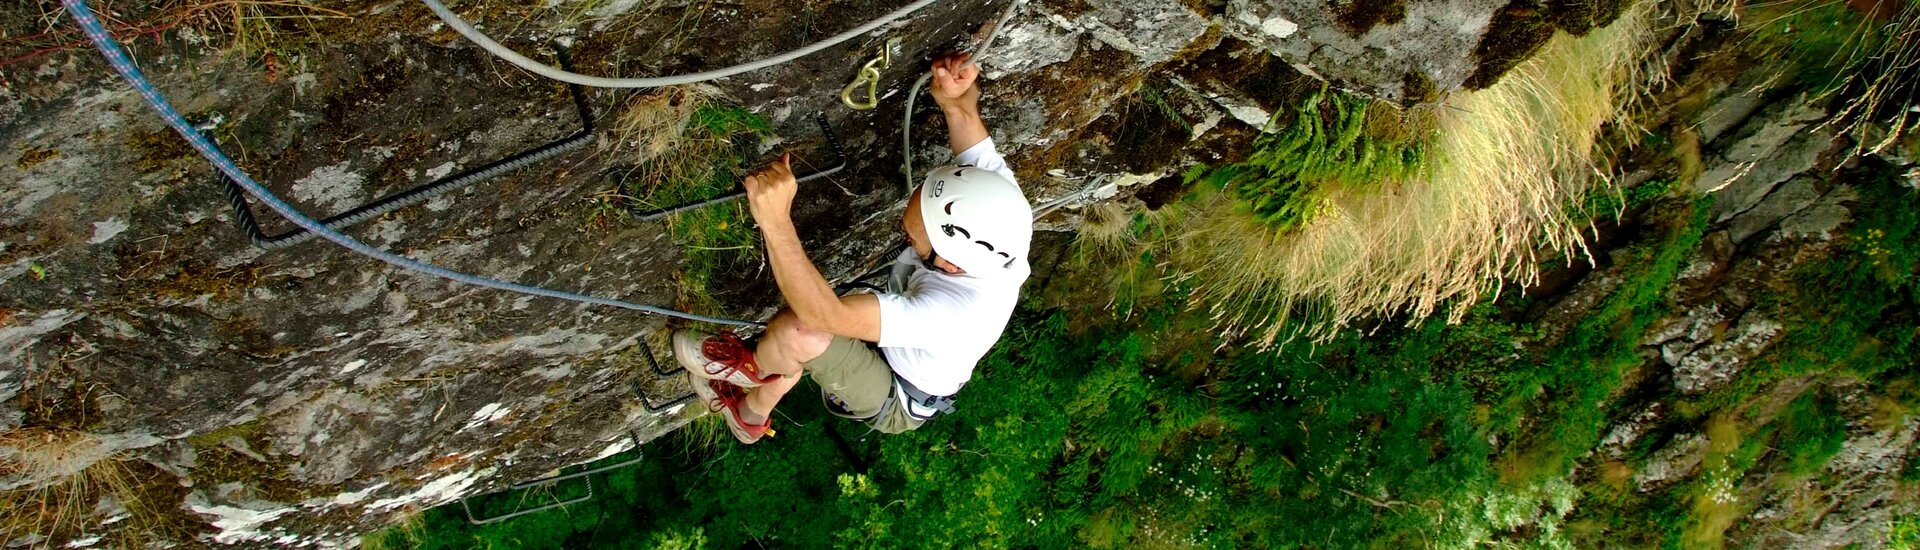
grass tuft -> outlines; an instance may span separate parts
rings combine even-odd
[[[1407,138],[1396,150],[1351,137],[1369,132],[1351,126],[1355,109],[1308,104],[1297,122],[1259,143],[1253,165],[1203,172],[1202,178],[1233,175],[1218,194],[1203,190],[1191,198],[1196,214],[1182,221],[1174,263],[1193,280],[1192,304],[1207,306],[1222,329],[1266,346],[1302,334],[1321,340],[1368,318],[1399,314],[1418,320],[1442,311],[1455,322],[1483,297],[1497,298],[1504,284],[1533,284],[1544,261],[1554,255],[1583,256],[1582,232],[1589,217],[1573,207],[1608,180],[1595,158],[1604,124],[1617,121],[1638,90],[1640,54],[1651,48],[1652,3],[1643,2],[1612,25],[1579,38],[1561,37],[1488,89],[1453,95],[1436,112],[1431,142]]]
[[[146,517],[136,482],[121,456],[107,443],[85,432],[61,429],[27,428],[0,434],[0,478],[11,487],[0,493],[0,541],[12,541],[31,535],[40,537],[38,544],[50,544],[80,536],[95,521],[109,518],[94,517],[99,501],[111,498],[137,519]]]
[[[613,126],[612,151],[633,163],[622,190],[595,198],[588,210],[589,223],[608,223],[624,219],[628,208],[648,210],[716,197],[736,189],[747,162],[747,146],[772,132],[770,123],[755,113],[739,107],[723,104],[711,88],[675,87],[634,96]],[[682,309],[713,311],[718,305],[712,292],[725,270],[758,270],[759,242],[743,201],[734,201],[673,215],[670,220],[670,235],[687,252],[678,277]]]

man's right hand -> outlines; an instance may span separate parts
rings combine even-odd
[[[976,112],[980,92],[977,82],[979,71],[978,66],[972,62],[970,54],[946,54],[932,63],[931,94],[933,98],[944,110],[961,109],[971,112]]]
[[[743,183],[746,191],[750,212],[755,220],[763,229],[776,224],[790,224],[791,205],[797,192],[797,182],[789,163],[790,155],[783,155],[780,159],[746,177]]]

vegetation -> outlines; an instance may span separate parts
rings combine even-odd
[[[1512,294],[1474,306],[1456,323],[1433,319],[1368,335],[1348,331],[1319,345],[1262,350],[1222,345],[1205,312],[1186,309],[1190,284],[1162,280],[1162,295],[1137,300],[1128,319],[1109,317],[1099,307],[1025,305],[1004,340],[981,365],[957,413],[910,433],[882,438],[861,435],[859,426],[829,418],[802,400],[784,410],[780,437],[752,446],[651,443],[640,466],[593,479],[597,498],[587,503],[488,526],[468,526],[458,510],[429,510],[419,548],[739,547],[744,545],[897,547],[942,540],[992,546],[1081,547],[1602,546],[1712,547],[1753,504],[1743,494],[1756,477],[1816,475],[1851,431],[1830,395],[1809,389],[1770,413],[1760,392],[1729,400],[1718,392],[1679,402],[1681,413],[1615,461],[1590,457],[1641,359],[1641,336],[1670,312],[1674,284],[1708,228],[1707,202],[1661,197],[1649,209],[1661,212],[1612,258],[1622,282],[1563,334],[1550,333],[1526,314],[1532,299]],[[1832,267],[1816,262],[1785,296],[1818,289],[1819,300],[1900,316],[1916,312],[1914,240],[1893,243],[1873,235],[1906,236],[1919,229],[1913,193],[1884,178],[1862,190],[1862,212]],[[1800,374],[1870,377],[1895,402],[1920,403],[1908,388],[1920,375],[1906,344],[1879,342],[1914,325],[1882,318],[1864,351]],[[1676,430],[1695,430],[1706,440],[1698,475],[1652,492],[1636,490],[1631,477]],[[1056,277],[1047,302],[1077,305],[1104,265]],[[1787,340],[1753,366],[1758,377],[1779,380],[1774,372],[1821,342]],[[509,494],[484,506],[521,506],[545,501]],[[1859,277],[1857,286],[1835,285],[1830,276]],[[580,490],[556,486],[552,499]]]
[[[1739,488],[1774,474],[1796,478],[1817,477],[1853,430],[1831,397],[1808,388],[1774,411],[1769,393],[1819,380],[1865,380],[1879,396],[1872,398],[1895,419],[1919,401],[1907,388],[1920,378],[1920,365],[1915,362],[1913,315],[1920,307],[1914,274],[1920,249],[1915,243],[1892,244],[1880,235],[1911,235],[1920,230],[1920,197],[1889,177],[1860,174],[1862,200],[1857,221],[1840,240],[1842,250],[1830,261],[1809,262],[1792,275],[1793,283],[1772,299],[1797,317],[1784,320],[1788,333],[1729,385],[1696,398],[1675,400],[1681,423],[1704,422],[1712,442],[1700,476],[1660,493],[1645,494],[1612,486],[1604,479],[1593,479],[1582,485],[1594,497],[1584,504],[1575,519],[1609,535],[1604,540],[1686,547],[1716,545],[1731,521],[1756,504],[1743,499]],[[1785,510],[1786,515],[1812,522],[1823,513],[1824,501],[1809,499]],[[1649,517],[1668,517],[1670,523],[1647,525]]]
[[[1650,47],[1653,3],[1642,3],[1612,25],[1579,38],[1561,38],[1487,90],[1456,94],[1442,108],[1401,111],[1326,91],[1306,95],[1299,111],[1278,115],[1274,134],[1259,138],[1246,162],[1190,170],[1189,179],[1205,183],[1184,204],[1132,218],[1125,232],[1104,232],[1106,256],[1087,259],[1092,263],[1118,263],[1116,304],[1132,304],[1131,291],[1156,292],[1166,280],[1189,285],[1191,305],[1210,309],[1220,331],[1251,336],[1257,345],[1272,345],[1303,334],[1322,341],[1349,327],[1403,314],[1413,324],[1445,309],[1449,320],[1460,321],[1482,296],[1497,296],[1503,284],[1533,284],[1546,257],[1583,255],[1581,235],[1593,214],[1581,211],[1582,199],[1599,190],[1617,194],[1607,183],[1598,145],[1607,123],[1621,124],[1640,87],[1639,55]]]
[[[1888,151],[1920,125],[1920,114],[1908,109],[1920,95],[1920,52],[1911,47],[1920,37],[1920,4],[1902,1],[1852,2],[1874,7],[1866,10],[1843,2],[1775,2],[1757,7],[1749,17],[1761,19],[1759,35],[1780,58],[1791,61],[1782,64],[1780,76],[1816,93],[1843,98],[1834,121],[1842,132],[1856,138],[1855,154],[1872,154]]]
[[[675,87],[635,96],[615,123],[612,133],[619,152],[635,163],[620,194],[598,197],[588,213],[591,223],[604,224],[624,220],[631,211],[647,211],[714,198],[736,190],[749,161],[745,151],[771,132],[771,125],[756,113],[717,102],[712,92],[693,87]],[[668,233],[686,254],[678,278],[681,307],[697,311],[716,311],[717,304],[710,290],[721,286],[717,275],[734,270],[757,271],[758,233],[751,225],[744,201],[735,201],[671,215]]]
[[[321,24],[343,24],[353,18],[336,5],[308,0],[172,0],[127,6],[92,6],[110,31],[123,39],[155,35],[180,29],[194,29],[194,34],[229,53],[248,59],[259,59],[271,71],[277,68],[274,51],[284,54],[311,37]],[[0,46],[0,67],[23,63],[75,48],[89,47],[78,27],[72,26],[58,2],[21,2],[0,12],[0,23],[13,24],[24,18],[40,31],[9,37]]]
[[[1251,212],[1254,220],[1284,234],[1309,222],[1324,209],[1326,194],[1334,190],[1370,188],[1404,181],[1420,174],[1423,144],[1430,138],[1425,131],[1399,131],[1406,124],[1392,107],[1362,97],[1329,92],[1323,83],[1319,91],[1308,96],[1295,111],[1284,113],[1289,120],[1275,120],[1275,131],[1258,137],[1252,154],[1245,161],[1209,170],[1199,166],[1187,176],[1226,189]]]
[[[40,428],[23,428],[0,433],[0,479],[16,487],[0,492],[0,538],[11,540],[31,533],[47,537],[72,536],[82,531],[97,500],[105,496],[116,500],[128,508],[128,513],[141,512],[140,520],[146,518],[133,476],[122,463],[127,457],[114,454],[113,449],[94,436],[78,431]]]

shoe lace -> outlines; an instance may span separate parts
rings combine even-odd
[[[735,408],[743,403],[747,395],[745,390],[732,384],[719,380],[705,380],[716,396],[708,401],[709,409],[717,412],[726,408]]]
[[[721,364],[725,367],[714,374],[722,376],[735,371],[743,373],[750,380],[756,383],[763,383],[779,377],[779,375],[761,376],[753,354],[748,348],[745,342],[732,332],[726,332],[705,339],[701,344],[702,354],[709,359]]]
[[[715,392],[715,397],[708,402],[709,410],[716,412],[731,410],[736,416],[740,407],[744,406],[747,395],[746,390],[730,383],[719,380],[708,380],[709,387]],[[748,429],[763,429],[770,426],[770,418],[759,425],[746,425]]]

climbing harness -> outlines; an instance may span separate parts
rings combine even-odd
[[[904,398],[901,405],[907,407],[906,411],[911,417],[924,421],[946,414],[952,414],[955,410],[953,395],[934,395],[921,390],[895,372],[894,377],[896,395],[890,398]]]
[[[133,63],[124,50],[108,34],[105,28],[83,0],[62,0],[62,5],[82,28],[114,69],[135,88],[156,112],[198,152],[245,191],[294,224],[357,253],[401,268],[456,281],[500,290],[633,310],[696,321],[747,327],[763,327],[764,323],[699,315],[646,305],[509,282],[451,270],[379,249],[342,233],[304,214],[257,182],[183,117]]]
[[[840,96],[842,103],[855,110],[870,110],[878,105],[878,87],[882,77],[882,71],[890,67],[894,51],[899,47],[899,39],[890,39],[881,49],[880,54],[863,65],[852,82],[842,89]],[[866,98],[858,101],[853,95],[864,85]]]
[[[605,465],[572,473],[551,476],[514,484],[503,490],[481,495],[460,497],[460,502],[470,524],[475,525],[483,525],[501,522],[517,517],[563,507],[591,500],[594,496],[591,476],[630,466],[636,464],[644,459],[644,454],[639,454],[632,458],[613,464]],[[470,503],[474,498],[490,498],[512,491],[522,491],[538,487],[549,486],[571,479],[581,479],[585,485],[585,494],[579,497],[557,501],[533,508],[517,510],[506,514],[483,517],[476,517]],[[628,434],[638,450],[643,443],[638,434],[628,429]]]
[[[784,63],[814,53],[864,34],[928,6],[938,0],[920,0],[856,27],[825,39],[782,54],[747,63],[710,71],[665,77],[627,78],[614,78],[585,75],[543,64],[520,54],[493,40],[451,11],[438,0],[421,0],[431,11],[451,28],[490,53],[528,71],[560,81],[594,87],[621,88],[648,88],[702,82],[743,73]]]
[[[533,165],[580,148],[591,142],[595,127],[594,117],[581,86],[569,83],[568,88],[581,123],[580,130],[556,140],[481,166],[454,174],[351,208],[340,214],[321,220],[325,226],[335,230],[341,230],[449,192],[460,190],[515,170]],[[241,230],[254,245],[267,250],[281,249],[313,239],[317,234],[297,227],[275,235],[268,235],[263,232],[246,197],[243,187],[222,171],[218,174]],[[565,48],[555,44],[556,56],[563,67],[571,67]]]

